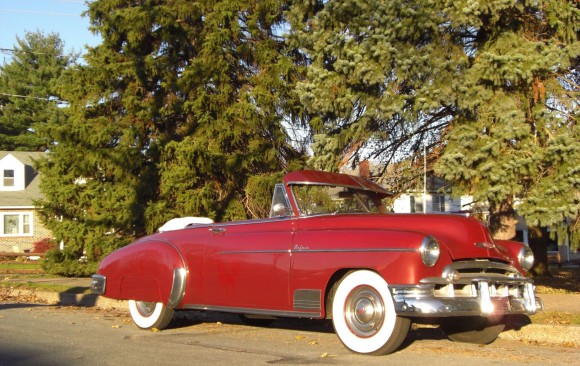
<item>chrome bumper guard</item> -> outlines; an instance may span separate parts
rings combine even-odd
[[[106,277],[102,275],[96,274],[92,276],[91,284],[90,288],[92,293],[96,294],[101,295],[105,293],[106,285]]]
[[[396,286],[391,286],[391,290],[395,303],[396,313],[401,316],[416,317],[486,316],[495,315],[524,314],[531,315],[544,308],[542,300],[535,296],[532,280],[525,278],[501,278],[493,277],[478,277],[454,283],[446,281],[442,278],[434,278],[424,279],[422,285]]]

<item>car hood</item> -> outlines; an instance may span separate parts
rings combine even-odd
[[[306,217],[301,218],[301,227],[310,226],[325,230],[345,230],[349,229],[358,230],[382,230],[411,231],[432,236],[445,246],[454,260],[469,259],[494,259],[506,262],[511,262],[507,249],[494,241],[487,227],[479,221],[473,218],[458,215],[442,214],[351,214],[347,215],[330,215]]]

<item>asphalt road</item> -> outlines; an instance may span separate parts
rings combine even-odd
[[[353,354],[341,345],[328,322],[304,320],[278,320],[268,327],[243,326],[235,315],[212,313],[179,313],[170,329],[159,332],[138,330],[124,311],[31,304],[0,303],[0,366],[34,365],[38,366],[59,365],[122,365],[127,366],[149,364],[172,365],[252,365],[262,364],[283,365],[415,365],[511,365],[580,365],[577,348],[525,343],[501,339],[488,346],[471,345],[449,342],[436,328],[413,330],[401,350],[389,356],[372,357]]]

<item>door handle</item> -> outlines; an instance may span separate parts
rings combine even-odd
[[[221,234],[225,233],[226,229],[222,227],[218,227],[216,228],[210,228],[209,231],[211,231],[214,235]]]

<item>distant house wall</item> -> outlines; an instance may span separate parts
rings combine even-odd
[[[39,241],[46,238],[52,238],[51,232],[43,226],[38,213],[32,208],[8,209],[2,208],[0,211],[0,252],[17,252],[32,251],[35,242]],[[18,217],[18,228],[14,231],[14,224],[6,222]],[[25,217],[30,217],[30,222],[23,222]]]
[[[427,193],[424,198],[422,193],[419,194],[407,193],[399,196],[395,201],[393,205],[394,212],[399,213],[461,213],[470,202],[470,197],[454,197],[448,194],[432,193]],[[425,205],[425,209],[424,211],[423,205]]]
[[[25,189],[25,165],[13,156],[10,154],[0,160],[0,191],[21,191]]]

